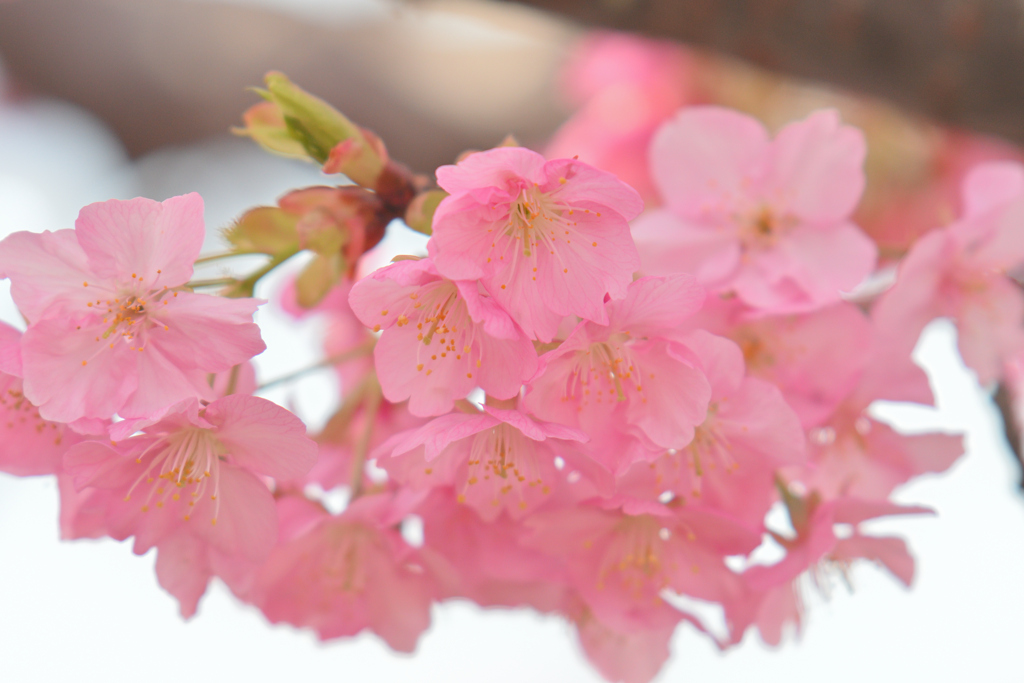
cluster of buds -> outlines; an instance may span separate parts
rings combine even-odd
[[[375,134],[354,124],[330,105],[299,88],[280,72],[270,72],[265,77],[266,89],[257,89],[265,101],[249,109],[243,116],[245,125],[234,132],[250,137],[270,152],[319,164],[325,174],[343,174],[347,180],[345,185],[313,187],[293,191],[280,198],[277,207],[260,207],[247,212],[225,234],[235,254],[257,253],[271,256],[270,269],[304,249],[316,254],[297,282],[297,300],[303,308],[315,307],[340,280],[353,277],[358,259],[382,239],[386,226],[394,219],[405,218],[411,226],[429,226],[430,216],[423,213],[437,204],[436,192],[425,192],[427,180],[410,172],[406,166],[391,160],[383,143]],[[257,277],[236,284],[232,296],[251,296]]]

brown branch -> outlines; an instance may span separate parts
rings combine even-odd
[[[993,397],[994,402],[1002,419],[1004,435],[1018,463],[1022,469],[1020,487],[1024,490],[1024,454],[1022,450],[1023,443],[1020,427],[1015,416],[1012,394],[1005,383],[1000,382]]]
[[[820,81],[883,98],[944,123],[998,135],[1024,144],[1024,6],[1019,0],[516,0],[586,24],[675,39],[740,58],[766,68]]]
[[[490,147],[512,131],[525,140],[541,141],[557,126],[563,114],[549,96],[546,77],[554,71],[568,45],[565,29],[524,8],[481,6],[475,16],[476,3],[440,2],[402,6],[386,16],[316,23],[260,8],[193,0],[24,0],[12,3],[0,2],[0,59],[17,87],[75,102],[102,118],[119,136],[133,157],[164,145],[193,142],[241,124],[241,113],[259,99],[246,88],[262,85],[264,72],[277,69],[385,139],[392,156],[423,172],[453,161],[464,149]],[[463,40],[438,41],[422,18],[436,8],[467,12],[490,26],[510,25],[524,35],[539,35],[541,45],[494,45],[485,50]]]

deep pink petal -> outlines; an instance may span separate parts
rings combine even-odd
[[[628,632],[615,631],[602,624],[594,615],[586,614],[576,621],[578,637],[589,660],[607,680],[625,683],[647,683],[655,677],[669,657],[669,643],[675,630],[675,623],[670,623],[663,629]]]
[[[998,379],[1002,374],[1004,362],[1024,350],[1024,328],[1020,325],[1024,317],[1024,294],[1016,283],[1007,278],[992,278],[985,294],[968,298],[961,306],[956,320],[958,332],[958,347],[965,364],[976,372],[980,383],[986,385]]]
[[[488,395],[498,399],[510,399],[519,395],[524,383],[535,375],[538,365],[537,353],[531,341],[523,337],[517,340],[494,339],[482,334],[479,338],[481,360],[482,364],[473,372],[474,378],[478,380],[478,384]]]
[[[877,253],[874,243],[853,224],[841,224],[827,229],[818,229],[807,226],[799,226],[781,240],[776,248],[758,254],[752,266],[741,270],[734,282],[737,294],[747,303],[756,307],[778,312],[809,310],[839,301],[841,293],[850,291],[874,269]]]
[[[438,205],[433,218],[433,233],[428,245],[428,251],[438,271],[444,276],[453,280],[477,280],[484,277],[493,270],[492,261],[488,261],[488,254],[494,243],[495,230],[501,230],[508,221],[509,197],[503,197],[503,203],[496,206],[482,206],[475,196],[467,194],[448,196]]]
[[[869,519],[885,516],[923,514],[932,515],[936,513],[930,508],[918,506],[904,506],[885,500],[868,500],[848,497],[835,500],[834,522],[839,523],[858,524]]]
[[[77,434],[62,424],[47,421],[41,418],[37,409],[23,394],[21,380],[0,372],[0,470],[16,476],[28,476],[44,474],[55,474],[60,472],[64,452],[80,439]]]
[[[735,343],[725,338],[714,335],[704,330],[697,330],[682,337],[682,343],[694,352],[700,360],[702,369],[712,389],[713,398],[718,399],[724,396],[730,396],[740,388],[745,372],[743,353]]]
[[[121,416],[127,418],[158,418],[171,406],[185,400],[196,398],[212,399],[214,395],[207,381],[208,377],[205,373],[192,369],[184,371],[174,364],[173,360],[166,357],[161,348],[154,344],[150,344],[141,352],[136,353],[136,390],[131,394],[118,411]]]
[[[376,330],[392,326],[408,304],[410,294],[414,294],[426,283],[441,280],[430,259],[399,261],[374,271],[354,284],[348,298],[349,304],[357,318],[367,327]]]
[[[425,446],[425,456],[428,462],[437,457],[448,445],[466,438],[498,424],[499,420],[485,412],[472,415],[461,413],[452,413],[434,419],[422,427],[397,434],[381,445],[375,453],[375,457],[396,456],[406,453],[420,446]]]
[[[80,491],[87,487],[110,489],[128,488],[138,475],[132,473],[131,460],[123,456],[116,450],[107,444],[94,441],[88,441],[72,446],[64,455],[64,470],[70,476],[76,490]]]
[[[455,283],[458,289],[460,297],[465,301],[469,314],[475,322],[481,324],[485,332],[496,339],[507,340],[517,340],[524,337],[511,317],[494,299],[481,290],[479,284],[475,281],[461,281]]]
[[[539,183],[545,180],[545,161],[543,156],[531,150],[519,147],[500,147],[471,154],[455,165],[440,166],[436,172],[439,187],[452,194],[468,192],[480,187],[505,185],[509,179],[522,178],[532,183]]]

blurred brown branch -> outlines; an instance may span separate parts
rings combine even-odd
[[[17,84],[85,106],[110,124],[133,154],[226,131],[255,98],[243,88],[260,83],[263,72],[277,68],[381,135],[395,156],[422,171],[452,160],[462,149],[492,145],[511,132],[525,142],[538,142],[553,131],[561,116],[551,85],[576,31],[525,7],[541,8],[587,24],[674,38],[780,71],[879,96],[936,120],[1024,142],[1024,3],[1019,0],[523,0],[499,3],[467,0],[418,0],[395,6],[389,15],[372,20],[341,22],[302,20],[260,8],[191,0],[26,0],[0,4],[0,58]],[[511,29],[516,40],[466,39],[466,31],[431,20],[440,14],[458,15],[500,30]]]
[[[25,0],[0,4],[0,59],[17,87],[75,102],[101,117],[117,133],[133,156],[164,145],[185,143],[228,131],[259,98],[245,88],[261,85],[265,71],[278,69],[383,137],[394,157],[424,172],[451,161],[464,149],[492,146],[512,131],[525,140],[542,140],[564,116],[550,96],[550,81],[570,42],[567,29],[528,9],[502,6],[477,8],[477,3],[450,0],[399,8],[379,16],[314,22],[255,7],[189,0]],[[437,34],[447,25],[437,20],[438,8],[486,28],[510,31],[518,40],[480,43]],[[501,14],[501,24],[495,28],[494,13]]]
[[[1022,453],[1022,443],[1021,432],[1016,419],[1013,403],[1013,396],[1005,383],[1000,382],[993,397],[993,401],[999,412],[1002,422],[1005,437],[1016,459],[1022,470],[1022,475],[1019,488],[1024,489],[1024,453]]]
[[[1020,0],[515,0],[532,7],[541,8],[586,24],[675,39],[747,60],[763,67],[881,97],[944,123],[993,134],[1024,144],[1024,5]]]

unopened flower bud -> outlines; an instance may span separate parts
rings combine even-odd
[[[446,191],[434,189],[417,195],[409,205],[405,214],[405,222],[412,229],[428,236],[432,234],[432,224],[434,212],[442,200],[449,195]]]
[[[244,127],[233,128],[232,132],[238,135],[250,137],[266,150],[282,156],[303,159],[311,159],[302,143],[292,136],[285,121],[281,108],[274,101],[265,101],[251,107],[243,114]]]
[[[299,250],[299,236],[296,228],[298,217],[277,207],[258,207],[243,214],[241,218],[225,232],[225,239],[234,246],[236,251],[246,253],[259,253],[273,255]]]

